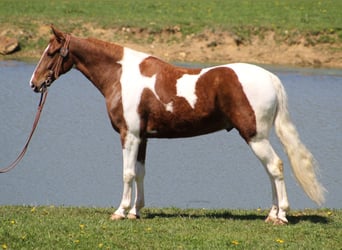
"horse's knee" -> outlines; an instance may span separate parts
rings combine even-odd
[[[283,163],[280,159],[276,159],[275,161],[267,165],[267,168],[270,175],[275,178],[280,179],[284,179],[283,170]]]
[[[133,181],[133,180],[140,181],[138,180],[143,180],[145,175],[145,169],[144,164],[143,164],[139,162],[138,161],[137,166],[134,170],[128,170],[124,171],[123,178],[124,182],[129,183]]]
[[[123,175],[123,181],[126,183],[133,183],[131,182],[135,179],[136,175],[134,172],[125,172]]]

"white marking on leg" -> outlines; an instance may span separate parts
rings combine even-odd
[[[262,140],[252,141],[249,143],[253,151],[260,160],[264,166],[268,173],[271,180],[272,190],[273,202],[277,202],[279,204],[273,204],[272,208],[269,214],[269,218],[267,219],[273,220],[275,217],[275,212],[277,208],[277,213],[276,218],[279,219],[283,222],[287,222],[286,216],[286,212],[289,207],[286,190],[283,173],[282,165],[281,161],[274,151],[268,139],[264,139]]]
[[[277,220],[278,210],[278,206],[276,205],[272,205],[272,206],[268,215],[268,216],[265,221],[268,222],[273,222]]]
[[[133,215],[133,218],[139,218],[140,216],[140,209],[144,207],[145,203],[144,196],[144,184],[145,168],[144,164],[140,162],[137,162],[136,167],[136,179],[135,177],[136,183],[136,196],[135,200],[134,205],[130,211],[129,212],[130,215]]]
[[[289,205],[287,195],[284,178],[283,173],[283,165],[282,161],[278,158],[278,162],[276,162],[274,166],[277,170],[277,174],[275,175],[279,178],[275,178],[275,184],[277,193],[278,201],[278,218],[282,221],[286,223],[288,222],[287,218],[286,217],[286,213],[289,209]]]
[[[130,133],[128,133],[125,139],[125,144],[123,150],[123,183],[124,181],[123,194],[122,199],[119,208],[115,211],[115,215],[122,216],[120,217],[125,217],[126,213],[131,207],[132,195],[132,191],[133,181],[136,176],[136,171],[135,166],[137,158],[138,150],[140,140],[141,139]]]

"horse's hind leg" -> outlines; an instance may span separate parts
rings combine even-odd
[[[256,137],[250,141],[249,144],[253,151],[260,160],[266,169],[271,181],[272,188],[273,204],[268,216],[265,222],[272,222],[276,224],[285,224],[289,221],[286,218],[286,212],[289,208],[289,204],[288,202],[284,179],[283,170],[283,164],[280,158],[276,154],[267,138],[259,139]]]

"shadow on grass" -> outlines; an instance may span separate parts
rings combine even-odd
[[[199,219],[203,218],[218,219],[237,220],[252,221],[256,221],[258,220],[263,221],[267,218],[267,213],[262,212],[240,211],[227,211],[195,210],[179,210],[177,209],[173,210],[167,209],[164,211],[159,209],[155,210],[151,209],[147,209],[143,214],[144,219],[169,218],[179,218]],[[291,214],[287,216],[289,224],[297,224],[301,222],[306,221],[317,224],[327,224],[329,221],[327,217],[321,215],[313,214],[305,214],[291,215]]]
[[[312,223],[319,224],[325,224],[329,223],[329,219],[327,217],[319,215],[300,215],[296,216],[292,215],[291,215],[287,216],[287,217],[290,224],[296,224],[302,221],[308,221]]]

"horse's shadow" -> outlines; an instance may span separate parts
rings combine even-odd
[[[143,217],[145,219],[168,218],[177,218],[177,217],[193,219],[209,218],[216,219],[238,220],[247,221],[256,221],[258,220],[263,221],[267,218],[267,214],[263,212],[246,212],[246,214],[239,214],[233,211],[217,211],[193,212],[185,210],[177,210],[173,212],[168,211],[164,212],[161,210],[154,211],[152,210],[148,210],[144,212]],[[293,214],[286,216],[290,224],[298,224],[299,222],[306,221],[317,224],[327,224],[330,220],[326,217],[321,215],[313,214],[301,214],[297,215]]]

